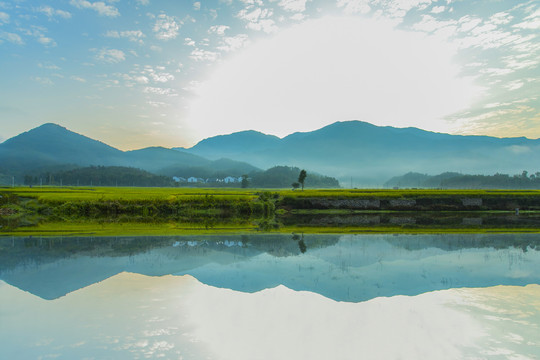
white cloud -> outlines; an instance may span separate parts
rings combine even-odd
[[[197,61],[207,61],[212,62],[217,60],[219,56],[219,54],[215,52],[198,48],[195,48],[191,53],[189,57],[194,60]]]
[[[341,7],[344,8],[344,12],[347,14],[352,14],[359,13],[364,14],[368,13],[371,9],[370,5],[369,7],[370,0],[338,0],[337,2],[337,6],[341,8]]]
[[[230,29],[230,27],[225,25],[214,25],[209,28],[208,33],[212,34],[213,33],[219,35],[224,35],[225,31],[229,29]]]
[[[275,21],[271,18],[273,15],[273,11],[270,9],[253,8],[250,6],[246,8],[241,10],[237,15],[237,17],[247,22],[246,27],[250,29],[258,31],[262,31],[266,33],[271,33],[276,32],[279,28],[275,25]]]
[[[3,39],[9,42],[20,45],[21,45],[25,44],[20,35],[14,33],[4,32],[0,32],[0,39]]]
[[[41,68],[51,70],[60,70],[60,66],[59,68],[57,65],[50,63],[45,64],[41,63],[38,63],[38,67]]]
[[[108,49],[104,48],[99,50],[97,56],[96,54],[96,59],[103,62],[108,63],[117,63],[121,62],[125,60],[125,54],[123,51],[116,49]]]
[[[72,76],[69,78],[75,81],[81,82],[82,83],[86,83],[86,79],[85,79],[81,77],[76,76]]]
[[[157,18],[156,22],[153,28],[156,38],[163,40],[168,40],[176,38],[178,35],[180,27],[183,22],[177,21],[174,17],[163,14],[159,14]]]
[[[100,16],[116,17],[120,15],[119,11],[114,6],[108,5],[102,1],[92,2],[85,0],[70,0],[70,4],[80,9],[90,9],[97,12]]]
[[[446,8],[444,7],[446,6],[434,6],[431,11],[432,13],[437,14],[444,12]]]
[[[118,31],[110,30],[105,35],[106,37],[117,38],[125,38],[133,42],[143,43],[143,39],[145,36],[143,32],[139,30],[122,31]]]
[[[285,10],[291,12],[304,12],[306,9],[306,0],[282,0],[278,3],[278,7],[279,6]]]
[[[228,52],[234,51],[243,47],[248,43],[248,36],[245,34],[239,34],[233,37],[224,37],[221,42],[220,46],[217,47],[218,50]]]
[[[513,17],[513,16],[506,12],[500,12],[491,16],[489,21],[494,24],[499,25],[503,25],[507,24],[512,21]]]
[[[177,95],[174,89],[170,88],[165,88],[149,87],[145,87],[143,91],[146,93],[158,95],[162,95],[172,97]]]
[[[535,30],[540,29],[540,17],[537,17],[532,19],[521,22],[512,26],[523,29]]]
[[[150,1],[151,0],[136,0],[137,3],[144,6],[149,5]]]
[[[196,45],[195,41],[188,37],[184,39],[184,44],[188,46],[194,46]]]
[[[51,86],[55,84],[54,83],[50,78],[44,77],[34,77],[31,79],[43,85]]]
[[[519,80],[514,80],[516,81],[512,81],[505,85],[505,89],[506,87],[509,91],[513,91],[521,88],[524,84],[523,82]]]
[[[51,38],[43,36],[41,36],[37,38],[37,40],[38,42],[45,46],[52,47],[56,46],[57,45],[55,41]]]
[[[46,15],[47,17],[51,19],[57,16],[62,18],[67,19],[71,18],[71,13],[67,12],[67,11],[55,9],[49,6],[42,6],[37,9],[37,11],[42,13]]]
[[[193,4],[193,8],[195,11],[199,11],[201,8],[201,3],[199,2],[194,2]]]
[[[0,12],[0,24],[3,23],[9,23],[10,19],[10,18],[9,14],[8,14],[4,12]]]
[[[196,91],[198,97],[191,105],[190,122],[201,137],[248,129],[253,129],[278,135],[285,135],[295,131],[312,130],[339,120],[359,119],[380,125],[413,126],[436,131],[446,131],[449,126],[444,117],[468,107],[480,92],[471,79],[459,77],[461,69],[451,62],[456,52],[455,47],[420,33],[400,31],[383,21],[365,20],[357,17],[345,18],[330,17],[306,22],[282,31],[270,39],[257,42],[222,63],[205,83],[201,84]]]
[[[154,82],[159,83],[165,83],[171,81],[175,79],[174,75],[171,74],[163,71],[165,69],[162,67],[156,67],[156,69],[150,67],[152,66],[146,65],[142,72],[144,74],[143,78],[145,79],[139,78],[139,79],[146,83],[148,82],[148,78],[151,78]],[[156,71],[157,68],[159,71]],[[140,82],[142,81],[137,81]]]
[[[403,18],[411,9],[416,8],[422,9],[430,5],[431,3],[437,1],[427,0],[380,0],[376,2],[381,4],[383,8],[385,13],[392,17],[399,18]]]

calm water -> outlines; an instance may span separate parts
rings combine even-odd
[[[315,358],[355,358],[357,340],[343,344],[344,338],[361,330],[376,336],[362,327],[386,326],[382,332],[401,325],[403,331],[419,334],[415,341],[423,342],[421,335],[433,325],[441,338],[422,352],[408,343],[401,344],[398,335],[386,358],[428,358],[449,358],[470,354],[470,358],[538,358],[540,346],[534,335],[540,328],[540,307],[535,287],[523,287],[529,284],[540,284],[540,234],[500,235],[272,235],[161,237],[0,238],[0,358],[19,358],[121,358],[230,359]],[[295,326],[307,326],[310,330],[297,330],[313,343],[311,350],[297,348],[299,344],[278,334],[294,330]],[[259,332],[267,335],[251,339],[253,345],[232,344],[230,332],[249,338]],[[517,327],[508,335],[498,330],[494,319],[506,313],[506,329]],[[321,350],[319,337],[327,340],[333,325],[332,335],[347,328],[346,335],[331,341]],[[471,335],[464,339],[443,329],[461,329],[466,322]],[[313,325],[315,314],[335,314]],[[385,358],[375,347],[365,358]],[[274,350],[258,355],[253,352],[266,345]],[[278,355],[268,342],[273,342],[286,353]],[[481,313],[498,307],[497,316]],[[369,339],[374,345],[387,335]],[[459,288],[486,288],[485,292],[469,290]],[[517,314],[525,308],[530,319]],[[510,323],[514,316],[522,322]],[[492,288],[499,285],[520,287]],[[478,341],[468,344],[478,334]]]

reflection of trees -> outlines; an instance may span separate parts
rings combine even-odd
[[[300,240],[298,243],[300,251],[302,252],[300,253],[305,253],[307,249],[307,247],[304,241],[305,240]]]
[[[292,235],[292,240],[294,241],[298,241],[298,246],[301,253],[305,253],[307,250],[307,246],[304,240],[304,234],[302,233],[301,235],[295,234]]]

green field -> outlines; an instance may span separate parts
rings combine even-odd
[[[319,189],[294,190],[284,189],[259,189],[219,188],[162,188],[140,187],[15,187],[0,187],[0,192],[11,193],[23,197],[33,198],[48,201],[112,200],[166,200],[175,201],[192,197],[211,196],[228,199],[241,198],[256,198],[262,192],[276,193],[280,196],[304,197],[355,198],[370,198],[374,197],[389,198],[460,196],[475,197],[522,196],[540,196],[540,190],[451,190],[429,189]]]
[[[25,236],[32,235],[166,235],[196,233],[239,233],[269,231],[291,233],[427,233],[450,232],[529,232],[540,233],[540,190],[445,190],[329,189],[290,190],[286,189],[264,190],[260,189],[200,188],[61,187],[8,187],[0,189],[0,234]],[[342,200],[375,199],[382,204],[379,209],[319,208],[315,207],[317,200],[342,204]],[[415,199],[418,209],[390,208],[391,199]],[[485,206],[468,208],[463,212],[461,201],[465,199],[483,199]],[[514,216],[514,207],[521,207],[521,217]],[[443,204],[447,208],[430,210],[434,205]],[[375,224],[370,218],[377,218]]]

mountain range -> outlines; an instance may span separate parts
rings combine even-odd
[[[0,143],[0,173],[19,175],[30,169],[49,167],[103,165],[132,166],[163,175],[174,175],[180,169],[205,167],[210,169],[248,173],[259,168],[268,168],[278,165],[296,166],[337,178],[348,186],[350,181],[354,186],[380,186],[391,177],[411,172],[436,174],[447,172],[478,174],[508,173],[515,174],[526,170],[532,173],[540,170],[540,139],[514,138],[500,138],[485,136],[465,136],[431,132],[415,128],[379,127],[362,121],[348,121],[335,123],[311,132],[297,132],[282,138],[250,130],[204,139],[191,148],[172,148],[154,147],[125,152],[53,124],[46,124]]]
[[[278,164],[304,167],[335,177],[348,184],[351,178],[357,186],[379,186],[391,177],[413,171],[423,173],[437,174],[450,171],[475,174],[492,174],[497,172],[520,173],[525,170],[534,172],[540,170],[540,139],[532,140],[524,137],[512,138],[500,138],[485,136],[465,136],[431,132],[415,128],[380,127],[362,121],[348,121],[335,123],[311,132],[300,132],[281,138],[252,131],[247,131],[213,137],[203,140],[191,148],[177,148],[177,149],[212,159],[222,156],[247,162],[259,167],[268,167]]]
[[[173,176],[180,172],[185,172],[206,170],[239,176],[259,169],[249,164],[228,159],[221,159],[209,160],[200,156],[185,152],[159,147],[152,147],[131,151],[122,151],[98,141],[76,133],[56,124],[48,123],[9,139],[0,144],[0,173],[15,176],[21,176],[38,172],[63,170],[93,165],[110,166],[122,166],[138,168],[158,174]]]

